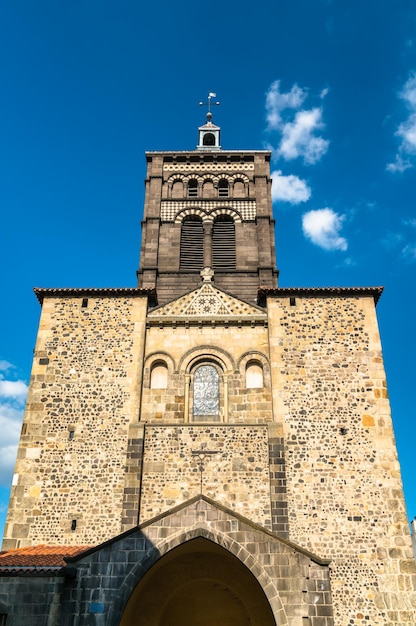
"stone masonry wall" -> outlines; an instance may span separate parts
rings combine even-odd
[[[19,447],[3,549],[40,543],[95,544],[121,532],[122,503],[129,424],[138,420],[147,298],[143,297],[89,297],[86,308],[82,306],[82,298],[49,298],[44,300],[21,439]],[[76,520],[76,529],[72,531],[73,520]]]
[[[139,613],[135,600],[138,589],[153,565],[160,566],[158,572],[163,580],[163,557],[182,544],[192,546],[192,539],[202,538],[212,542],[214,547],[220,546],[239,560],[259,582],[270,605],[276,622],[280,626],[334,626],[328,564],[318,563],[312,556],[283,541],[271,533],[266,533],[254,524],[201,498],[182,506],[121,537],[70,565],[77,569],[77,576],[69,583],[63,597],[61,622],[63,626],[73,626],[77,624],[102,624],[108,626],[133,623]],[[163,594],[163,584],[159,587],[159,578],[152,587],[140,611],[150,611],[151,617],[145,623],[157,623],[167,595],[175,591],[180,583],[186,582],[187,571],[181,571],[177,578],[168,580],[167,593]],[[91,605],[100,603],[101,614],[92,614]],[[216,570],[212,569],[209,575],[220,584]],[[235,588],[240,583],[236,579]]]
[[[148,422],[174,422],[178,423],[192,421],[192,364],[212,360],[219,365],[220,371],[221,402],[220,411],[221,421],[229,423],[264,423],[272,420],[272,410],[270,376],[270,369],[267,357],[268,353],[268,329],[262,326],[254,327],[231,325],[229,327],[221,326],[186,327],[182,326],[151,327],[147,330],[146,345],[146,354],[142,400],[141,420]],[[259,362],[263,368],[264,384],[262,388],[247,389],[245,381],[245,365],[249,359]],[[165,362],[169,369],[167,389],[150,389],[150,375],[152,364],[159,361]],[[187,411],[185,404],[185,384],[190,384],[189,405]]]
[[[4,576],[0,577],[0,600],[7,608],[7,626],[59,626],[61,614],[61,596],[64,585],[63,578],[59,576],[35,575],[30,576],[26,575]]]
[[[266,426],[199,425],[177,426],[156,426],[146,425],[145,436],[141,500],[140,507],[140,523],[159,515],[201,493],[261,525],[271,528],[270,483],[268,460],[268,432]],[[201,483],[200,460],[192,453],[202,449],[215,452],[202,457],[203,470]]]
[[[275,418],[284,428],[290,539],[324,558],[331,559],[331,575],[335,612],[335,625],[395,625],[416,622],[415,571],[390,412],[378,330],[373,299],[369,297],[340,298],[332,297],[298,297],[294,306],[290,306],[290,298],[269,299],[268,305]]]

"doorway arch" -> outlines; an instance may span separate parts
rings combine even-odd
[[[203,537],[198,537],[178,546],[170,551],[157,561],[137,584],[128,601],[119,626],[223,626],[277,626],[271,607],[261,586],[249,569],[236,557],[224,548]]]

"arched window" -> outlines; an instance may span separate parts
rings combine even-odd
[[[166,389],[168,385],[168,369],[166,363],[162,362],[158,362],[151,368],[151,378],[150,385],[151,389]]]
[[[203,139],[203,145],[206,146],[215,146],[215,135],[212,133],[205,133]]]
[[[188,183],[188,197],[197,197],[198,193],[198,181],[195,179],[191,179]]]
[[[237,179],[234,181],[233,192],[233,197],[236,198],[243,198],[246,196],[245,185],[243,180],[241,179]]]
[[[228,197],[229,193],[229,187],[228,182],[226,179],[222,179],[219,181],[218,188],[218,193],[219,197]]]
[[[215,198],[216,196],[216,192],[213,181],[211,179],[207,179],[204,181],[203,188],[203,197],[206,198]]]
[[[234,270],[236,267],[236,253],[235,230],[235,225],[233,219],[227,215],[221,215],[215,219],[213,226],[212,237],[212,261],[214,270]]]
[[[198,366],[194,372],[193,391],[193,417],[194,421],[218,421],[220,413],[219,375],[215,365],[205,363]]]
[[[199,271],[203,269],[203,228],[201,218],[194,216],[185,217],[181,226],[180,253],[180,270],[197,270]]]
[[[172,186],[171,197],[174,198],[183,198],[183,181],[181,180],[175,180]]]
[[[261,388],[264,386],[263,377],[263,371],[262,367],[258,362],[254,361],[248,361],[246,368],[246,388]]]

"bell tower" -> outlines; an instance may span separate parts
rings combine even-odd
[[[0,626],[60,625],[73,626],[199,625],[326,626],[402,626],[416,622],[416,573],[397,456],[375,306],[381,294],[381,287],[277,287],[268,151],[222,150],[219,131],[208,110],[207,123],[200,127],[196,150],[148,152],[142,252],[137,288],[39,288],[34,290],[42,308],[0,562]]]
[[[209,93],[207,104],[208,110],[206,123],[198,128],[198,146],[194,151],[179,151],[147,152],[146,192],[142,233],[141,259],[138,273],[138,287],[143,288],[157,288],[159,305],[165,303],[199,286],[201,282],[200,272],[206,267],[214,271],[213,282],[216,286],[246,301],[255,303],[259,287],[277,288],[278,273],[275,263],[274,223],[271,204],[270,151],[223,150],[220,145],[220,127],[214,124],[211,109],[211,99],[215,94]]]

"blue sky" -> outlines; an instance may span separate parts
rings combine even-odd
[[[48,0],[13,0],[0,8],[0,194],[1,212],[0,249],[2,255],[0,349],[0,533],[4,519],[40,311],[32,287],[134,286],[139,252],[145,169],[144,150],[195,149],[198,126],[205,118],[197,103],[214,90],[222,104],[214,110],[224,149],[272,149],[273,191],[280,286],[385,286],[378,313],[397,441],[402,468],[409,519],[416,515],[416,489],[414,478],[415,305],[416,237],[416,6],[413,0],[271,0],[192,3],[188,1],[147,3],[135,1],[79,0],[65,3]]]

